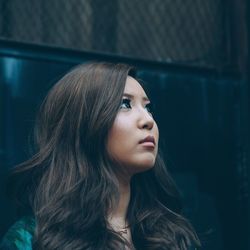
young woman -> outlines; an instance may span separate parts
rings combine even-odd
[[[177,190],[158,152],[159,131],[150,110],[150,102],[142,87],[133,76],[132,70],[128,65],[105,63],[91,63],[76,67],[62,78],[51,90],[42,105],[37,121],[35,131],[36,153],[31,159],[17,167],[12,182],[15,187],[14,192],[21,202],[23,208],[29,208],[30,215],[22,218],[7,233],[2,242],[2,249],[17,249],[76,250],[87,249],[91,250],[130,249],[144,250],[151,249],[187,250],[192,246],[199,247],[199,241],[189,222],[180,215],[180,205]]]

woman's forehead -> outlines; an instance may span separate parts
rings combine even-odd
[[[137,80],[130,76],[128,76],[126,82],[124,91],[124,95],[126,96],[130,96],[137,97],[148,100],[148,98],[143,88]]]

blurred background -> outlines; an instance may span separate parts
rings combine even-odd
[[[250,7],[247,0],[184,0],[153,0],[111,0],[107,1],[95,0],[35,0],[0,0],[0,179],[0,238],[16,218],[16,213],[5,194],[4,185],[7,173],[13,166],[29,157],[29,138],[32,133],[35,115],[41,101],[51,86],[74,65],[92,60],[120,62],[128,63],[137,67],[137,76],[145,82],[151,98],[155,106],[154,115],[159,125],[164,155],[169,169],[181,190],[185,214],[191,221],[199,234],[204,250],[249,250],[249,215],[250,211],[249,200],[250,155],[249,150],[249,47]]]

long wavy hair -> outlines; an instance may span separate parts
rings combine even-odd
[[[111,158],[108,153],[106,145],[108,133],[119,110],[127,77],[133,71],[131,67],[123,64],[101,63],[91,63],[78,66],[65,75],[50,91],[42,104],[36,123],[34,136],[36,145],[36,152],[33,157],[15,168],[12,181],[14,186],[13,193],[18,197],[23,207],[29,207],[36,221],[36,228],[33,241],[33,249],[59,250],[80,250],[84,249],[93,250],[124,249],[125,246],[132,247],[121,235],[113,230],[107,221],[107,212],[116,205],[119,198],[119,184]],[[181,214],[181,208],[179,194],[175,185],[167,170],[163,160],[158,153],[154,167],[148,171],[134,175],[131,181],[131,197],[128,209],[127,218],[131,230],[133,246],[137,249],[150,250],[156,249],[185,250],[190,246],[199,246],[199,241],[191,225]]]

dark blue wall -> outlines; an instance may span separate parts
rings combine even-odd
[[[164,155],[167,161],[169,168],[180,187],[183,197],[185,212],[192,222],[200,235],[205,250],[231,250],[240,249],[239,244],[241,229],[240,221],[237,216],[240,212],[237,163],[238,157],[240,153],[238,137],[239,131],[239,113],[240,105],[239,90],[240,80],[235,76],[209,70],[155,63],[101,55],[17,44],[0,43],[0,95],[1,99],[0,114],[1,128],[0,155],[1,159],[0,220],[0,234],[3,234],[15,219],[15,211],[11,206],[4,192],[4,183],[9,169],[29,157],[29,137],[32,133],[35,115],[41,101],[51,86],[70,68],[76,64],[91,60],[103,60],[130,63],[138,66],[138,77],[144,80],[147,89],[152,100],[155,105],[154,114],[159,126]]]

